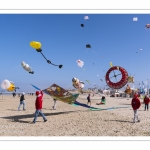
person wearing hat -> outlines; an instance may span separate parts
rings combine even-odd
[[[40,91],[36,91],[36,95],[35,108],[36,108],[35,115],[33,122],[34,123],[35,123],[37,118],[39,114],[43,117],[44,122],[48,121],[47,120],[41,109],[42,109],[43,97],[43,93],[41,89]]]
[[[138,97],[138,94],[134,94],[134,98],[132,99],[131,103],[134,113],[134,120],[133,121],[135,124],[136,118],[139,123],[140,121],[138,117],[138,113],[137,112],[141,105],[141,103]]]
[[[23,106],[23,110],[27,110],[25,108],[25,96],[24,98],[25,93],[23,92],[20,98],[20,104],[18,108],[18,111],[20,111],[20,108],[22,104]]]

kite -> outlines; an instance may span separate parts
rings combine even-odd
[[[84,63],[83,61],[79,60],[76,61],[79,67],[83,67]]]
[[[3,80],[1,84],[1,88],[10,92],[15,91],[16,93],[16,89],[19,89],[19,87],[15,87],[14,83],[13,82],[6,79],[4,80]]]
[[[43,90],[42,91],[47,94],[49,95],[53,98],[57,100],[61,101],[68,104],[74,104],[74,103],[79,95],[80,94],[72,94],[68,91],[59,86],[55,84],[54,84],[49,87]],[[31,84],[35,89],[40,90],[40,88],[36,87],[37,86]]]
[[[146,28],[150,28],[150,24],[146,24],[145,26]]]
[[[92,45],[88,44],[87,43],[86,48],[91,48],[91,46]]]
[[[132,92],[132,91],[129,85],[127,85],[125,92],[125,93],[130,95]]]
[[[76,77],[72,79],[72,85],[77,89],[79,90],[77,91],[83,94],[82,90],[84,87],[84,82],[80,81],[79,82],[79,78],[78,80]]]
[[[90,84],[90,81],[88,80],[84,80],[87,82]]]
[[[36,49],[36,51],[41,53],[44,58],[45,58],[47,62],[47,63],[51,64],[55,66],[59,66],[60,69],[61,67],[62,69],[63,65],[57,65],[53,64],[50,60],[47,60],[47,58],[43,55],[41,47],[41,43],[40,42],[32,41],[31,43],[30,41],[30,46],[35,49]]]
[[[81,27],[84,27],[84,24],[81,24]]]
[[[100,80],[103,82],[103,80],[101,78]]]
[[[111,61],[110,63],[110,67],[113,67],[113,65]]]
[[[105,79],[107,84],[110,88],[117,89],[119,89],[126,85],[128,81],[128,74],[126,70],[124,68],[120,67],[119,66],[119,70],[121,73],[116,75],[114,71],[114,70],[118,70],[118,66],[114,66],[112,67],[107,71]],[[119,80],[118,82],[116,77],[120,75],[122,75],[122,77],[120,81]],[[113,82],[109,79],[113,77],[114,77],[116,79],[116,83]],[[112,71],[114,72],[114,76],[110,77],[109,76]]]
[[[130,76],[128,76],[128,83],[134,83],[134,77]]]
[[[138,19],[139,18],[135,17],[134,16],[133,21],[138,21]]]
[[[84,16],[85,21],[86,20],[90,18],[88,16]]]
[[[34,74],[34,70],[33,72],[31,68],[29,65],[22,61],[21,64],[23,68],[27,71],[32,74]]]

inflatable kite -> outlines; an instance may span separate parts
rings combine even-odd
[[[116,75],[114,71],[114,70],[118,70],[118,66],[114,66],[110,68],[107,72],[105,78],[107,85],[111,88],[115,89],[119,89],[123,87],[127,84],[128,80],[128,74],[126,70],[124,68],[120,67],[119,66],[119,70],[121,73]],[[120,75],[122,75],[122,77],[120,81],[119,80],[118,82],[116,77]],[[115,83],[110,80],[110,78],[111,78],[114,77],[115,78],[117,82]],[[110,77],[110,73],[113,72],[114,74],[114,76]]]
[[[132,92],[132,91],[129,85],[127,85],[125,92],[127,94],[131,94]]]
[[[30,41],[30,46],[35,49],[36,49],[36,51],[41,53],[44,58],[45,58],[47,62],[47,63],[51,64],[55,66],[59,66],[60,69],[61,67],[62,69],[63,65],[57,65],[53,64],[50,60],[47,60],[47,58],[43,55],[41,47],[41,43],[40,42],[32,41],[31,43]]]
[[[84,63],[83,61],[79,60],[76,61],[79,67],[83,67]]]
[[[84,87],[84,82],[80,81],[78,80],[80,79],[74,78],[72,80],[72,85],[77,89],[78,89],[79,92],[83,94],[82,90]]]
[[[7,80],[3,80],[1,84],[1,88],[10,92],[15,91],[16,93],[16,89],[20,89],[17,87],[16,88],[13,82],[6,79]]]
[[[21,62],[22,67],[27,71],[32,74],[34,74],[34,71],[32,71],[30,66],[24,62]]]

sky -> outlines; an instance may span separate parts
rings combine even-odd
[[[135,81],[134,85],[138,87],[138,84],[149,79],[150,69],[149,70],[150,50],[150,29],[145,28],[145,25],[150,23],[150,15],[142,14],[0,14],[0,68],[1,66],[0,82],[6,79],[14,82],[16,86],[20,88],[19,91],[24,91],[26,92],[35,91],[31,84],[35,85],[40,88],[43,89],[48,87],[54,83],[64,88],[73,88],[72,83],[72,78],[76,77],[85,83],[85,89],[93,87],[95,84],[99,88],[103,88],[106,86],[105,77],[106,73],[110,68],[109,62],[112,62],[114,66],[120,66],[127,70],[129,75],[134,76]],[[42,52],[48,60],[55,64],[59,65],[62,64],[63,66],[61,69],[56,66],[47,63],[43,56],[30,46],[30,41],[36,41],[42,43]],[[34,72],[34,74],[30,74],[22,68],[21,61],[27,62]],[[76,62],[79,59],[84,62],[84,67],[79,67]],[[85,44],[90,44],[92,48],[87,49]],[[133,17],[137,17],[139,21],[133,21]],[[88,16],[89,20],[84,20],[84,16]],[[89,80],[90,84],[87,82],[84,80]],[[84,23],[84,27],[80,26]]]

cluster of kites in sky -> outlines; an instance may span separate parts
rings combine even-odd
[[[119,89],[123,87],[128,83],[134,83],[134,79],[133,77],[128,75],[127,71],[123,68],[119,66],[113,66],[112,62],[110,62],[110,69],[106,72],[105,79],[107,85],[111,88],[115,89]],[[42,45],[41,43],[36,41],[32,41],[31,43],[30,41],[30,46],[34,49],[39,53],[41,53],[41,54],[48,64],[50,64],[54,66],[58,66],[60,68],[64,67],[63,66],[62,64],[58,65],[57,65],[53,63],[48,59],[45,56],[42,52]],[[15,82],[10,81],[6,79],[7,80],[3,80],[1,84],[1,88],[8,91],[17,91],[15,90],[20,88],[18,87],[16,87],[14,83]],[[73,77],[72,80],[72,86],[77,89],[81,93],[83,93],[82,90],[84,87],[84,82],[79,80],[77,77]],[[23,69],[31,74],[34,74],[34,72],[30,66],[30,65],[23,61],[22,60],[21,65]],[[82,68],[84,65],[84,64],[83,60],[77,59],[79,60],[76,60],[77,65]],[[91,49],[93,53],[97,54],[96,52],[92,50],[92,46],[90,44],[86,44],[85,47],[88,49]],[[117,76],[118,76],[121,75],[122,77],[120,81],[117,81]],[[117,82],[112,82],[110,78],[114,77],[116,81]],[[84,20],[89,20],[89,16],[84,16]],[[133,17],[133,21],[138,21],[138,19],[137,17]],[[150,28],[150,24],[146,24],[145,26],[146,28]],[[85,27],[85,23],[84,25],[83,23],[79,25],[83,28]],[[115,69],[121,72],[118,74],[115,73]],[[110,73],[113,72],[114,75],[111,77],[110,77]],[[89,80],[84,80],[89,84],[91,84]],[[103,82],[103,80],[101,79],[99,80]],[[142,49],[142,47],[140,50],[141,53]],[[85,51],[87,52],[89,50]],[[86,68],[82,69],[85,70],[85,69]],[[99,76],[98,74],[97,77]],[[136,53],[138,53],[137,51]]]

